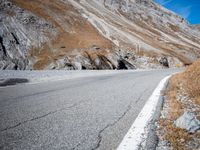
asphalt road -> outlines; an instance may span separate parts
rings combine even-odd
[[[0,149],[15,149],[19,150],[42,149],[60,149],[71,150],[75,149],[82,150],[91,150],[100,149],[105,150],[116,149],[148,99],[162,78],[172,73],[177,72],[177,70],[159,70],[105,75],[100,76],[67,80],[47,82],[32,84],[24,84],[1,88],[0,89]]]

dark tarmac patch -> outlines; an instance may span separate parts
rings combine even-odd
[[[0,79],[0,87],[3,86],[7,86],[14,85],[24,83],[26,83],[30,81],[28,79],[20,78],[11,78],[9,79]]]

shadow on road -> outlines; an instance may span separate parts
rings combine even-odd
[[[28,79],[20,78],[11,78],[9,79],[0,79],[0,87],[3,86],[7,86],[14,85],[22,83],[26,83],[30,81]]]

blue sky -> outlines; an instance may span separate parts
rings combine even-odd
[[[191,24],[200,24],[200,0],[154,0],[158,3],[162,5],[168,9],[171,10],[180,15],[184,18],[188,20]]]

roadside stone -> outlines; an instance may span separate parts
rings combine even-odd
[[[167,58],[165,57],[161,57],[159,61],[160,63],[161,64],[166,67],[169,67],[169,63]]]
[[[186,111],[185,113],[174,122],[175,126],[183,129],[186,129],[188,132],[193,133],[200,129],[200,122],[193,113],[189,112]]]
[[[76,70],[82,70],[82,64],[79,62],[74,62],[74,66]]]

